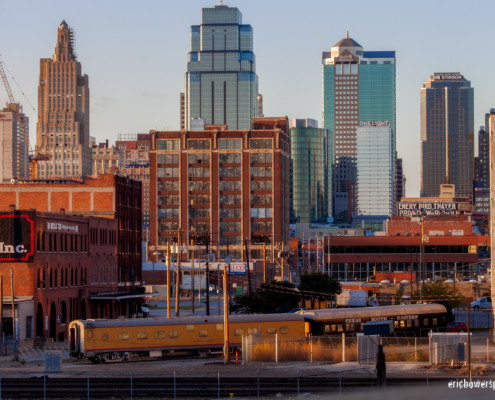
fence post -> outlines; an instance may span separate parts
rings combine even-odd
[[[345,337],[345,332],[343,332],[342,335],[342,362],[344,362],[346,361],[345,350],[346,352]]]
[[[417,338],[415,335],[414,340],[414,357],[416,363],[417,361]]]
[[[310,333],[309,337],[310,351],[310,363],[314,362],[313,361],[312,352],[312,336]]]
[[[243,334],[241,339],[242,343],[241,345],[242,357],[242,365],[245,365],[246,360],[247,356],[247,353],[245,343],[245,338]]]
[[[279,357],[278,340],[278,334],[279,333],[275,334],[275,361],[278,365]]]

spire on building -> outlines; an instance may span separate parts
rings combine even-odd
[[[54,61],[69,61],[76,60],[76,56],[74,52],[73,39],[73,33],[64,19],[58,27],[57,36],[57,43],[55,48]]]

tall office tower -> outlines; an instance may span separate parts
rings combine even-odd
[[[251,128],[251,118],[257,116],[258,98],[258,78],[255,72],[255,57],[253,51],[253,30],[251,26],[242,24],[242,14],[237,8],[233,8],[222,5],[218,5],[212,8],[203,8],[201,12],[201,25],[192,25],[190,31],[190,51],[188,55],[187,71],[185,75],[185,120],[186,130],[191,130],[191,119],[201,118],[209,125],[225,125],[231,130]]]
[[[365,123],[376,122],[388,122],[392,132],[391,142],[392,150],[395,155],[396,141],[396,66],[395,51],[364,51],[363,47],[347,35],[331,48],[331,52],[323,52],[322,60],[323,78],[323,127],[331,132],[334,153],[333,168],[334,172],[333,187],[334,202],[333,207],[333,216],[338,220],[348,220],[356,210],[356,184],[357,128],[361,122]],[[392,173],[395,177],[395,165]]]
[[[52,59],[41,59],[38,95],[38,115],[36,152],[49,155],[49,160],[40,162],[38,169],[39,178],[82,178],[92,174],[92,152],[89,146],[89,97],[88,76],[81,73],[81,64],[77,61],[73,41],[73,33],[64,20],[58,28],[55,52]]]
[[[27,141],[29,137],[29,120],[22,112],[20,105],[15,103],[9,103],[0,112],[0,183],[10,183],[13,178],[25,179],[29,177],[28,152],[29,143]],[[21,119],[24,127],[23,133],[19,119]]]
[[[396,159],[395,152],[392,148],[393,142],[393,132],[387,121],[380,125],[371,124],[367,125],[363,125],[357,128],[356,152],[357,174],[357,214],[361,215],[376,216],[392,216],[394,212],[396,175],[394,174]]]
[[[472,198],[474,174],[473,170],[474,156],[474,90],[471,85],[461,74],[457,73],[436,73],[424,82],[420,92],[421,130],[421,196],[428,197],[437,197],[440,193],[440,185],[445,184],[455,185],[455,196]]]
[[[262,94],[258,94],[258,103],[257,108],[258,106],[257,112],[257,116],[260,117],[264,117],[263,106],[263,96]]]
[[[291,150],[291,204],[290,208],[291,216],[291,222],[312,223],[326,223],[331,210],[331,176],[328,172],[329,157],[331,153],[329,146],[330,135],[328,130],[319,128],[316,120],[308,119],[292,119],[290,128]]]

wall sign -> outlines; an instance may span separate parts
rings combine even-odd
[[[0,262],[11,262],[15,261],[22,262],[32,262],[34,254],[34,220],[30,215],[24,214],[2,214],[0,217]]]

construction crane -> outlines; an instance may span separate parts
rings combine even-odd
[[[38,161],[45,161],[50,159],[49,155],[38,152],[32,149],[30,145],[29,136],[27,132],[24,124],[24,120],[20,114],[20,104],[15,101],[14,97],[3,66],[3,62],[0,58],[0,74],[2,78],[9,100],[13,112],[17,120],[22,134],[29,152],[29,164],[30,175],[31,179],[38,179]],[[45,135],[40,146],[41,149],[46,136]]]

